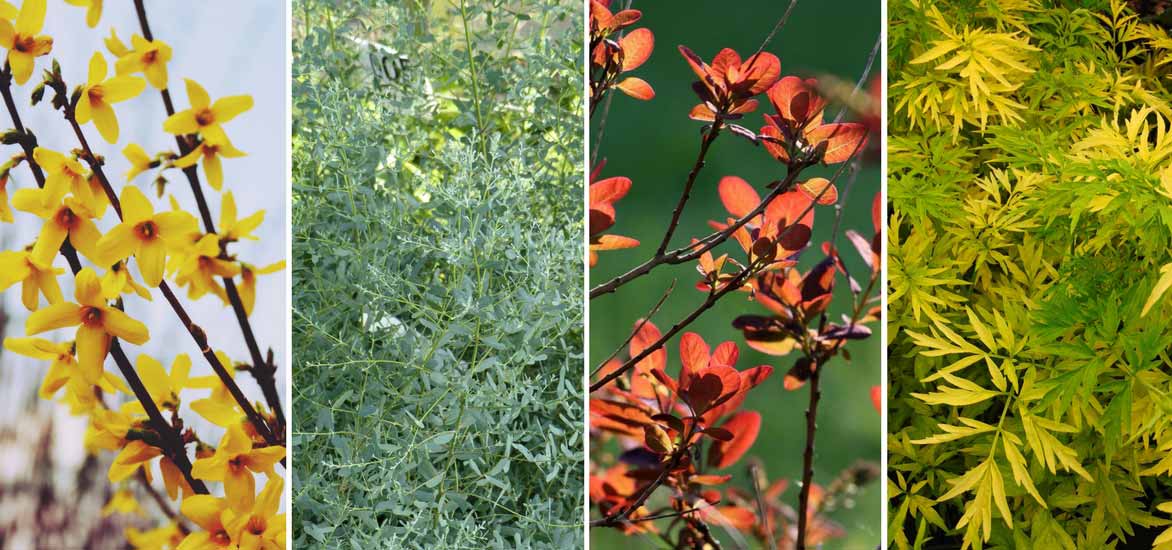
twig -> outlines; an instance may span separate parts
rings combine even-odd
[[[465,38],[468,63],[471,74],[477,131],[482,156],[487,160],[488,156],[485,139],[485,130],[481,110],[481,100],[478,81],[477,67],[473,55],[473,45],[470,32],[465,0],[460,0],[459,7]]]
[[[757,505],[763,526],[762,529],[765,533],[768,543],[767,548],[772,549],[777,548],[774,538],[773,527],[761,483],[762,474],[760,464],[753,462],[748,465],[749,474]]]
[[[639,332],[651,319],[656,314],[663,304],[673,291],[675,286],[675,281],[674,279],[665,292],[656,303],[641,320],[627,338],[605,359],[591,373],[591,377],[595,376],[605,364],[616,357],[633,339]]]
[[[718,136],[723,123],[719,115],[703,136],[697,157],[686,179],[682,193],[673,212],[671,219],[663,238],[655,253],[655,257],[660,257],[664,254],[677,227],[684,208],[690,197],[690,193],[700,171],[705,163],[705,158],[712,144]]]
[[[798,521],[795,549],[800,550],[806,550],[807,519],[809,504],[809,499],[812,481],[817,409],[821,395],[819,384],[822,364],[815,364],[810,379],[810,395],[808,407],[806,413],[806,441],[803,456],[803,468],[801,489],[799,498]]]
[[[161,449],[181,471],[195,492],[202,494],[209,493],[205,484],[191,476],[191,464],[186,454],[185,445],[180,434],[167,423],[135,370],[122,350],[119,341],[115,338],[111,338],[110,352],[132,392],[141,403],[151,425],[161,438],[164,445]],[[0,92],[3,96],[14,126],[23,134],[21,145],[25,150],[26,160],[39,187],[43,188],[45,183],[43,172],[34,158],[35,137],[25,129],[20,119],[11,91],[11,67],[6,63],[0,74]],[[80,272],[82,268],[75,249],[67,238],[61,249],[74,275]]]
[[[262,437],[271,445],[281,445],[274,436],[267,423],[255,410],[209,345],[204,330],[194,323],[165,280],[160,282],[159,288],[203,355]],[[122,215],[120,202],[103,170],[102,165],[93,151],[76,119],[74,106],[67,104],[64,109],[65,118],[70,124],[83,150],[87,161],[103,188],[120,220]],[[62,89],[68,89],[62,81]]]
[[[253,364],[249,370],[261,389],[269,406],[276,418],[278,431],[283,439],[286,424],[286,420],[276,386],[275,375],[277,368],[271,356],[271,349],[267,360],[262,354],[237,287],[231,277],[222,277],[225,291],[239,324]],[[205,199],[195,165],[182,169],[188,181],[207,233],[217,233],[206,198]],[[136,13],[145,39],[153,41],[154,37],[150,28],[143,0],[135,0]],[[168,89],[164,89],[160,91],[167,116],[174,115],[175,109]],[[182,155],[187,155],[192,149],[184,137],[176,135],[175,140]]]
[[[683,319],[675,324],[656,341],[628,360],[621,366],[590,386],[590,393],[597,391],[624,374],[640,361],[661,348],[672,337],[695,320],[719,301],[723,296],[740,288],[755,271],[751,266],[745,268],[731,281],[717,291],[709,293],[704,302]]]
[[[145,491],[149,495],[159,508],[169,519],[173,521],[182,534],[187,535],[190,531],[189,527],[182,520],[178,513],[171,508],[168,502],[151,483],[147,477],[145,469],[139,469],[137,473],[137,477]]]

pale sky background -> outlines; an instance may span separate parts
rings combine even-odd
[[[248,1],[204,0],[198,2],[151,0],[145,3],[153,35],[173,47],[173,57],[168,66],[171,92],[177,111],[189,107],[183,79],[193,78],[207,90],[213,101],[226,95],[252,94],[255,107],[224,126],[230,138],[248,157],[224,160],[225,189],[233,191],[241,217],[265,209],[265,222],[256,233],[262,240],[233,245],[232,251],[245,261],[260,267],[286,258],[287,161],[286,157],[287,53],[285,1],[279,0]],[[44,32],[56,40],[51,54],[37,60],[37,71],[29,82],[15,90],[23,123],[37,134],[40,144],[64,152],[78,146],[63,116],[45,101],[33,108],[27,100],[41,70],[57,58],[70,89],[84,81],[93,52],[102,51],[113,73],[114,60],[102,43],[112,27],[126,44],[139,29],[132,1],[107,2],[97,28],[85,27],[85,10],[58,0],[49,0]],[[121,129],[118,143],[110,146],[90,123],[82,127],[92,147],[107,159],[106,174],[120,191],[129,165],[120,152],[130,141],[141,145],[150,154],[176,147],[172,136],[161,131],[166,116],[159,93],[149,86],[140,97],[114,105]],[[193,358],[193,376],[212,372],[158,290],[153,290],[154,302],[127,297],[127,312],[148,325],[153,339],[141,348],[123,344],[132,362],[142,352],[151,354],[169,367],[176,353],[187,353]],[[286,331],[288,270],[260,277],[252,325],[263,351],[273,347],[279,368],[277,375],[285,413],[289,413],[289,399],[283,383],[288,370]],[[0,425],[13,421],[31,402],[48,365],[0,350]],[[249,356],[232,310],[210,294],[194,303],[176,288],[193,319],[206,330],[214,348],[226,351],[234,360],[249,361]],[[60,436],[54,446],[64,466],[81,461],[85,419],[70,417],[65,407],[43,402],[35,406],[53,408]],[[32,241],[39,226],[31,215],[16,212],[17,224],[0,225],[0,249],[14,249]],[[0,294],[0,308],[11,318],[3,333],[22,337],[26,311],[21,304],[19,285]],[[169,190],[189,212],[197,212],[186,178],[178,170],[168,172]],[[218,442],[222,432],[187,409],[180,411],[185,421],[209,442]],[[0,456],[0,484],[17,476],[28,464],[9,456]],[[151,175],[143,174],[133,181],[162,209],[167,207],[166,199],[156,200]],[[26,166],[15,169],[9,192],[35,184]],[[260,392],[248,374],[236,377],[251,400],[263,400]],[[218,226],[220,196],[209,188],[201,167],[200,176]],[[111,209],[98,226],[106,232],[117,220]],[[206,396],[207,390],[184,393],[185,404]],[[72,302],[71,277],[60,277],[66,297]],[[13,126],[6,110],[0,109],[0,129]],[[5,159],[18,151],[18,146],[0,146],[0,155]],[[63,331],[53,339],[72,338],[72,331]],[[106,369],[117,373],[113,360],[107,360]],[[141,282],[136,265],[131,272]],[[59,256],[57,266],[68,267]]]

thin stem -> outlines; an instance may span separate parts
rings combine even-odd
[[[673,280],[665,292],[656,303],[641,320],[627,338],[605,359],[591,372],[591,376],[595,376],[603,367],[606,363],[615,358],[622,349],[626,347],[658,311],[674,289],[676,281]]]
[[[255,336],[241,297],[233,279],[229,277],[223,277],[225,292],[236,316],[252,361],[250,371],[260,387],[269,407],[275,414],[278,430],[283,438],[286,421],[276,384],[275,373],[277,368],[270,354],[266,361]],[[188,181],[207,233],[217,233],[195,166],[182,169]],[[143,0],[134,0],[136,12],[144,38],[153,41],[153,35],[150,28]],[[168,89],[164,89],[160,91],[167,116],[173,116],[175,111],[172,99]],[[186,137],[176,135],[175,140],[182,156],[188,154],[192,149]]]
[[[751,266],[741,271],[736,277],[725,286],[714,292],[709,293],[704,302],[687,316],[669,329],[656,341],[628,360],[621,366],[590,386],[590,393],[597,391],[624,374],[640,361],[664,346],[667,341],[677,333],[694,321],[719,301],[723,296],[740,288],[755,271]]]
[[[271,445],[281,445],[274,436],[267,423],[255,410],[209,345],[204,330],[194,323],[165,280],[161,281],[158,288],[163,293],[173,310],[195,342],[203,355],[262,437]],[[65,117],[70,124],[84,152],[86,158],[110,200],[111,205],[121,221],[122,215],[120,202],[84,134],[78,123],[72,106],[65,106]]]
[[[145,469],[139,469],[137,473],[137,477],[145,491],[152,499],[164,515],[174,522],[179,530],[183,535],[187,535],[190,531],[189,527],[171,507],[168,502],[151,483],[147,477]]]
[[[806,539],[808,523],[807,519],[809,507],[809,500],[812,481],[815,443],[817,409],[821,395],[820,384],[821,365],[815,365],[810,380],[810,394],[809,403],[806,413],[806,441],[803,456],[802,484],[799,498],[798,521],[795,549],[800,550],[806,550]]]
[[[655,257],[663,256],[677,227],[684,208],[690,197],[690,193],[700,171],[705,163],[705,158],[712,144],[718,135],[722,125],[722,120],[718,116],[703,137],[698,155],[688,175],[681,195],[673,212],[672,217],[662,240],[655,253]]]
[[[466,50],[468,62],[471,74],[477,131],[482,156],[487,159],[487,151],[485,139],[485,129],[481,109],[481,100],[478,79],[477,67],[473,55],[473,44],[470,32],[465,0],[460,0],[459,7],[462,21],[466,44]]]
[[[110,346],[110,353],[135,397],[140,401],[151,425],[162,440],[163,445],[161,449],[180,470],[194,491],[201,494],[209,494],[206,485],[201,481],[191,476],[191,467],[181,435],[166,421],[122,349],[119,341],[113,337]],[[35,148],[35,137],[23,127],[11,91],[11,68],[6,64],[0,74],[0,93],[4,98],[7,109],[15,127],[24,135],[21,140],[21,144],[25,151],[27,162],[39,187],[43,189],[45,182],[43,172],[33,155]],[[82,267],[76,252],[68,239],[62,245],[61,251],[74,275],[80,272]]]

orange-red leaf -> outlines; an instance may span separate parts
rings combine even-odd
[[[831,205],[836,203],[838,199],[838,193],[836,187],[829,179],[820,177],[815,177],[799,183],[798,188],[802,190],[811,200],[816,200],[819,205]]]
[[[655,93],[653,89],[647,82],[640,78],[636,77],[629,77],[615,85],[618,89],[627,95],[636,99],[643,100],[649,100],[655,98]]]
[[[712,353],[711,363],[733,367],[734,368],[739,356],[739,351],[737,345],[733,342],[727,341],[720,344]]]
[[[760,197],[754,188],[745,180],[736,176],[725,176],[719,181],[718,188],[719,196],[726,210],[736,218],[742,218],[754,210],[760,203]]]
[[[602,203],[612,203],[622,198],[628,193],[631,186],[631,180],[626,177],[619,176],[617,177],[612,177],[597,181],[590,185],[590,194],[589,199],[591,204]]]
[[[627,33],[618,41],[623,53],[622,71],[629,71],[639,67],[648,59],[654,49],[654,36],[651,30],[646,28],[639,28]]]
[[[816,146],[826,143],[822,161],[826,164],[840,163],[849,159],[856,151],[861,152],[867,142],[867,131],[864,125],[857,123],[838,123],[822,125],[809,131],[806,135],[808,142]]]
[[[638,240],[627,237],[615,235],[601,235],[594,239],[591,245],[591,250],[613,250],[631,248],[638,246],[640,244]]]
[[[729,441],[715,441],[708,451],[708,463],[718,469],[723,469],[737,462],[754,443],[759,433],[761,422],[761,414],[755,411],[743,411],[734,415],[720,426],[733,434],[733,439]]]
[[[749,84],[747,95],[756,95],[766,91],[777,82],[780,72],[780,60],[774,55],[767,52],[762,52],[751,57],[743,63],[741,69],[748,73],[742,77],[742,82]]]
[[[715,115],[711,109],[705,103],[701,103],[694,106],[689,113],[689,118],[700,121],[711,122],[715,120]]]
[[[636,356],[661,338],[662,334],[658,328],[650,321],[644,322],[640,319],[637,323],[643,323],[632,338],[629,347],[629,352],[632,358]],[[664,348],[660,347],[642,360],[636,365],[636,369],[649,372],[655,369],[665,369],[667,356]]]
[[[681,385],[686,386],[690,383],[691,376],[695,373],[707,368],[709,364],[710,350],[708,345],[698,333],[688,332],[681,337],[680,344],[680,358],[682,365],[679,381]]]
[[[774,108],[781,117],[798,127],[803,128],[810,122],[820,122],[826,101],[816,93],[817,81],[814,79],[803,80],[795,76],[788,76],[778,80],[776,84],[768,90],[767,95]]]

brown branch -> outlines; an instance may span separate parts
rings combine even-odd
[[[167,423],[145,386],[123,351],[117,338],[111,338],[110,353],[132,392],[142,405],[150,424],[160,437],[164,445],[160,448],[178,467],[194,491],[200,494],[208,494],[208,489],[203,482],[191,476],[191,463],[187,456],[185,445],[180,434]],[[0,94],[2,94],[10,116],[16,129],[23,134],[21,143],[26,155],[26,160],[39,187],[44,188],[44,175],[33,155],[36,146],[35,136],[24,128],[14,101],[11,90],[11,67],[6,64],[0,74]],[[82,267],[76,252],[67,238],[61,249],[61,253],[66,259],[74,275],[81,271]]]
[[[688,175],[681,195],[674,210],[665,234],[655,253],[655,257],[663,256],[677,227],[684,208],[690,197],[691,190],[701,170],[705,164],[705,158],[712,144],[718,136],[723,123],[722,119],[718,116],[703,137],[698,155]]]
[[[259,433],[269,445],[280,445],[268,425],[255,409],[245,396],[209,345],[204,330],[194,323],[171,289],[167,281],[161,281],[158,287],[196,344],[200,351]],[[119,200],[102,168],[102,164],[93,151],[76,119],[74,105],[66,104],[63,110],[65,119],[69,122],[84,152],[85,159],[89,164],[95,176],[96,175],[120,220],[123,218]],[[59,82],[62,90],[67,89],[65,82]]]
[[[225,292],[235,314],[252,361],[250,372],[261,388],[268,406],[275,414],[278,430],[283,441],[286,420],[277,390],[275,373],[277,368],[270,356],[266,359],[255,336],[241,297],[233,279],[229,277],[223,277]],[[206,198],[203,192],[195,165],[182,169],[188,181],[201,216],[205,229],[209,233],[217,233]],[[153,36],[142,0],[135,0],[136,14],[145,39],[153,41]],[[175,114],[174,105],[168,89],[164,89],[160,91],[167,116]],[[178,134],[175,139],[181,155],[186,155],[192,150],[191,142]]]
[[[187,535],[191,530],[175,510],[172,509],[169,503],[155,487],[151,483],[147,477],[145,469],[139,469],[137,473],[137,477],[145,491],[152,499],[164,515],[174,522],[179,530],[183,535]]]
[[[660,298],[636,326],[627,338],[605,359],[591,372],[591,376],[596,375],[606,363],[613,359],[633,340],[635,336],[651,319],[659,310],[673,291],[675,286],[674,279],[668,288]]]
[[[822,364],[816,364],[811,375],[809,386],[810,390],[809,404],[805,414],[806,420],[806,441],[803,456],[803,467],[802,482],[799,499],[798,521],[795,549],[800,550],[806,550],[807,519],[811,486],[812,482],[817,410],[821,394],[819,386]]]
[[[640,361],[664,346],[667,341],[681,330],[690,324],[719,301],[724,296],[740,288],[756,270],[752,265],[744,269],[730,282],[715,292],[710,292],[703,303],[682,320],[678,322],[668,330],[655,342],[628,360],[621,366],[590,386],[590,393],[597,391],[624,374],[631,369]]]

